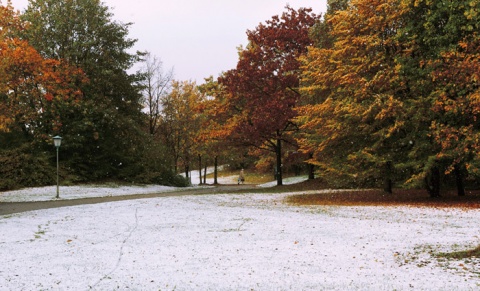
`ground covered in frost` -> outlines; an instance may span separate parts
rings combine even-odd
[[[49,186],[32,189],[29,188],[11,191],[0,192],[0,202],[34,202],[60,200],[65,200],[89,198],[144,194],[171,192],[185,190],[193,187],[182,188],[158,185],[135,185],[129,186],[113,184],[67,186],[59,185],[59,198],[56,197],[57,186]],[[236,183],[236,176],[220,177],[217,182],[224,184]],[[198,186],[198,172],[191,172],[192,187]],[[209,184],[213,184],[213,177],[205,181]],[[300,181],[304,178],[296,178],[292,181]],[[208,173],[213,172],[213,168],[209,168]],[[270,186],[269,182],[264,186]]]
[[[0,290],[285,290],[476,290],[480,289],[479,260],[442,261],[431,255],[438,252],[466,249],[478,246],[480,241],[480,212],[476,210],[413,208],[403,207],[337,207],[333,206],[295,207],[284,203],[285,194],[224,194],[154,198],[50,209],[0,216]]]

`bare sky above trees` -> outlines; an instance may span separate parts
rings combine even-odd
[[[238,59],[237,50],[238,46],[247,44],[246,29],[253,30],[258,24],[284,12],[287,4],[296,9],[300,7],[311,7],[316,14],[323,13],[326,9],[326,0],[174,0],[138,0],[133,2],[129,0],[102,0],[106,5],[111,8],[114,15],[114,19],[126,23],[131,22],[130,37],[138,39],[135,50],[148,51],[162,60],[164,65],[164,69],[174,68],[175,79],[184,80],[192,80],[202,84],[203,79],[211,75],[217,77],[221,72],[234,68]],[[27,6],[29,0],[12,0],[13,6],[22,12]],[[3,5],[8,1],[2,0]]]

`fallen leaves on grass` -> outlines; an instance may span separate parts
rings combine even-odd
[[[455,208],[476,209],[480,208],[480,191],[470,191],[464,196],[459,196],[454,192],[447,192],[443,193],[442,197],[432,198],[423,190],[396,190],[392,195],[379,190],[346,190],[342,191],[323,192],[316,194],[307,194],[293,195],[286,198],[286,202],[295,205],[327,205],[350,206],[403,206],[420,207],[443,208]]]

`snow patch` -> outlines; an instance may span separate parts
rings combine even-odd
[[[256,194],[252,193],[179,196],[131,200],[34,211],[0,216],[0,252],[3,262],[0,268],[0,290],[111,290],[115,289],[152,290],[474,290],[479,289],[478,260],[463,260],[446,263],[432,257],[433,252],[474,248],[480,243],[480,211],[447,210],[400,207],[351,207],[321,206],[301,207],[288,205],[283,202],[286,196],[293,194]],[[38,194],[42,189],[26,189],[22,194],[30,197]],[[88,191],[82,188],[81,193],[107,190],[92,188]],[[121,188],[110,190],[119,193]]]

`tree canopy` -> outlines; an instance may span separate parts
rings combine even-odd
[[[141,136],[142,117],[139,87],[136,86],[137,77],[126,72],[139,59],[139,55],[128,53],[136,41],[128,38],[128,25],[114,21],[108,7],[96,0],[71,0],[67,1],[39,0],[30,2],[28,7],[21,17],[30,24],[21,35],[44,57],[65,62],[85,73],[88,82],[73,84],[82,95],[80,106],[66,108],[62,115],[65,120],[52,134],[61,134],[64,138],[63,153],[70,170],[81,177],[99,179],[133,174],[128,172],[133,170],[136,156],[135,145]]]
[[[453,99],[465,101],[475,92],[477,85],[474,75],[476,63],[475,52],[465,48],[476,48],[477,4],[469,1],[435,3],[428,1],[391,0],[387,1],[351,0],[348,5],[327,15],[323,24],[328,26],[328,36],[321,35],[316,37],[331,39],[331,46],[319,41],[303,60],[305,81],[303,91],[309,98],[309,103],[300,109],[300,121],[305,134],[301,141],[304,151],[313,151],[315,155],[311,162],[320,166],[323,171],[341,175],[353,181],[375,185],[378,179],[391,179],[392,164],[396,169],[396,181],[414,185],[424,184],[433,197],[439,195],[440,174],[449,174],[456,166],[463,167],[463,163],[476,155],[473,147],[463,147],[461,153],[453,155],[453,140],[463,139],[454,128],[466,129],[475,127],[475,113],[466,115],[472,118],[463,124],[464,116],[447,117],[459,109],[452,110]],[[459,70],[463,59],[468,59],[470,64],[465,71]],[[454,84],[453,78],[462,84]]]
[[[306,8],[294,9],[287,6],[283,15],[275,16],[247,32],[248,45],[238,49],[239,57],[236,67],[220,74],[216,81],[212,76],[199,86],[191,81],[173,80],[172,72],[162,72],[160,60],[145,53],[130,53],[136,41],[128,37],[129,25],[114,21],[110,9],[98,0],[36,0],[22,13],[16,13],[10,3],[0,7],[0,161],[0,189],[50,183],[53,160],[51,139],[55,134],[64,137],[62,148],[63,175],[75,182],[108,179],[170,183],[179,167],[188,171],[194,157],[198,155],[200,168],[202,155],[227,156],[231,147],[243,155],[248,148],[261,161],[274,160],[278,185],[282,184],[282,165],[308,157],[307,164],[316,167],[318,175],[333,186],[352,187],[383,187],[389,193],[393,187],[425,187],[432,197],[440,196],[440,183],[455,185],[462,196],[465,181],[475,184],[480,176],[479,96],[480,40],[478,35],[480,2],[468,0],[439,2],[424,0],[329,0],[327,12],[323,17]],[[145,70],[136,74],[128,73],[134,63],[146,62]]]
[[[230,131],[224,133],[228,139],[235,140],[238,144],[260,148],[275,152],[277,159],[276,169],[278,177],[278,185],[282,184],[281,158],[282,154],[282,142],[294,143],[293,137],[289,133],[298,129],[292,120],[296,114],[295,107],[300,96],[298,89],[299,85],[300,63],[298,58],[307,51],[307,47],[312,44],[309,34],[309,29],[320,19],[311,10],[302,8],[297,11],[288,6],[282,16],[275,16],[264,24],[258,25],[256,29],[247,32],[249,43],[246,48],[239,51],[239,58],[236,69],[232,69],[219,78],[219,82],[224,86],[227,97],[226,102],[222,105],[228,107],[221,112],[228,112],[229,116],[224,126]]]

